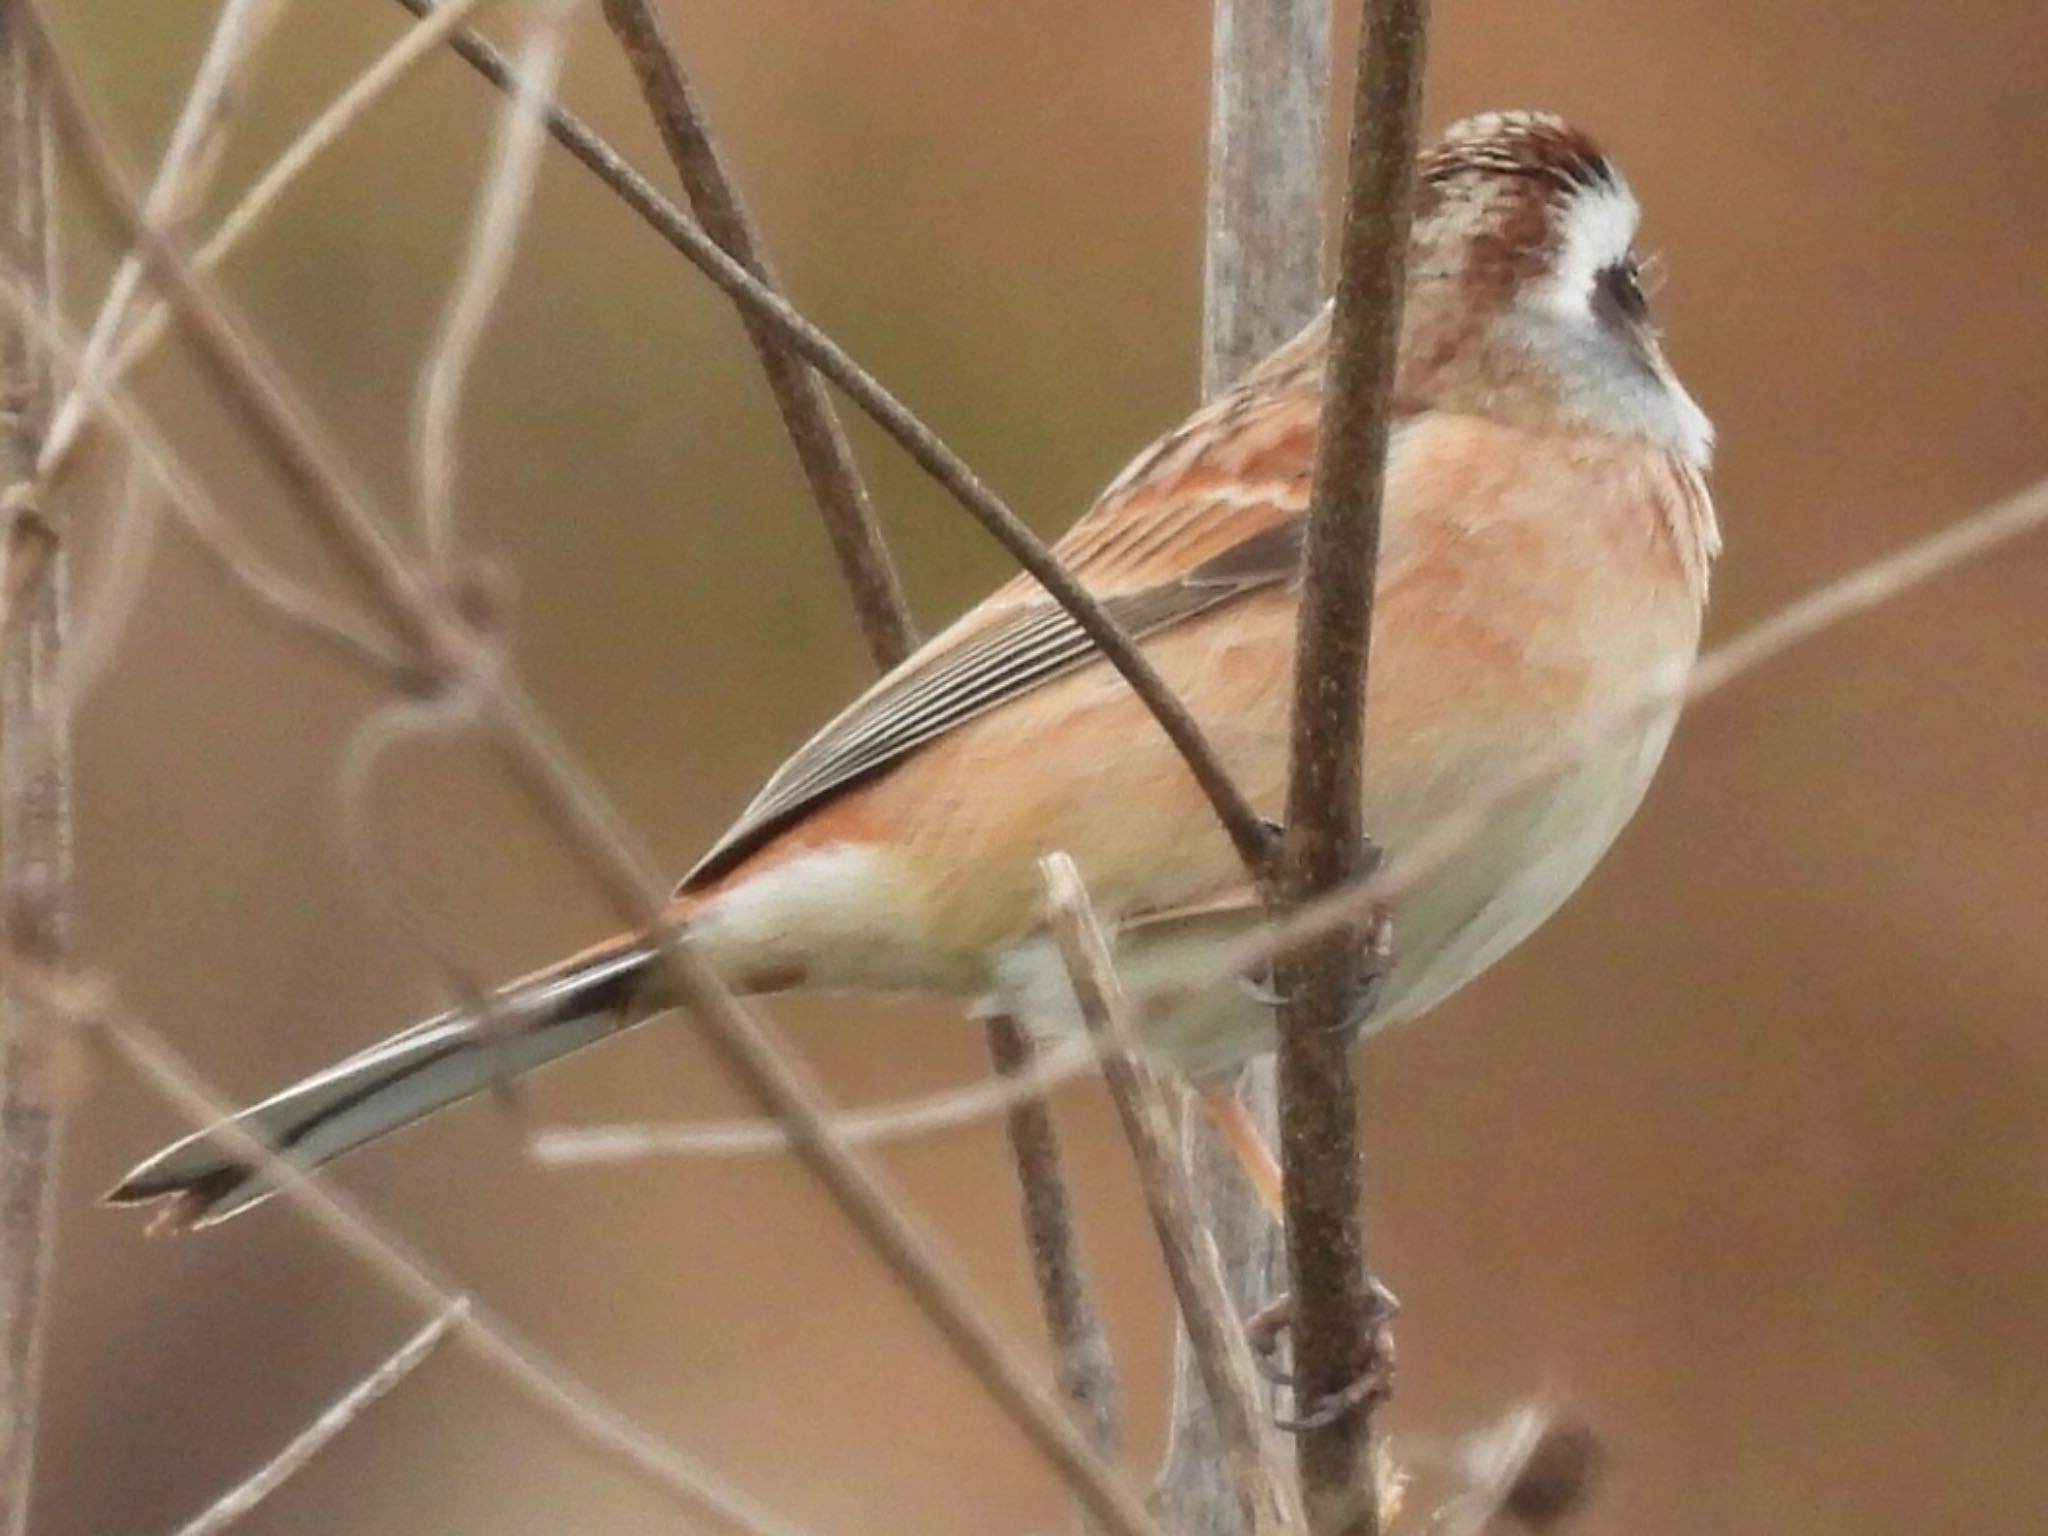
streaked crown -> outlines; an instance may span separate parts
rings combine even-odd
[[[1595,141],[1553,115],[1502,111],[1455,124],[1419,163],[1400,392],[1410,405],[1465,410],[1534,425],[1642,436],[1699,465],[1711,454],[1712,428],[1664,360],[1633,247],[1640,211],[1624,177]]]

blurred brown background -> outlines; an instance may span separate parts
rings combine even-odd
[[[1576,1404],[1611,1440],[1614,1475],[1587,1532],[2038,1533],[2048,1495],[2048,773],[2048,546],[2036,540],[1832,634],[1696,713],[1638,824],[1564,917],[1432,1021],[1367,1054],[1377,1267],[1405,1299],[1397,1427],[1430,1436],[1469,1430],[1532,1391]],[[1604,136],[1647,204],[1674,360],[1722,429],[1718,491],[1729,541],[1711,627],[1724,636],[1815,582],[2048,470],[2048,7],[1450,0],[1439,14],[1430,120],[1504,104],[1555,106]],[[794,293],[1044,529],[1055,529],[1194,393],[1206,44],[1203,4],[678,0],[667,8]],[[466,535],[518,572],[520,658],[540,698],[653,845],[679,869],[865,669],[824,545],[725,301],[555,154],[472,396],[462,499]],[[780,1160],[547,1174],[526,1163],[511,1119],[477,1107],[351,1163],[346,1180],[408,1235],[620,1400],[791,1513],[832,1532],[1043,1530],[1063,1501],[794,1167]],[[87,944],[140,1006],[234,1094],[254,1095],[439,1005],[434,970],[349,871],[334,804],[335,755],[371,698],[324,660],[258,626],[173,538],[80,739]],[[46,1536],[165,1529],[248,1468],[413,1326],[407,1311],[290,1212],[273,1209],[200,1239],[150,1243],[93,1195],[180,1124],[146,1089],[107,1069],[74,1123],[37,1529]],[[322,167],[231,272],[232,287],[377,483],[402,498],[410,379],[455,257],[496,98],[442,58]],[[673,1531],[675,1513],[590,1461],[450,1354],[252,1519],[248,1531]],[[380,850],[446,942],[483,973],[507,974],[600,932],[599,903],[471,753],[426,747],[395,758],[374,799]],[[1146,1456],[1161,1416],[1163,1287],[1108,1115],[1089,1087],[1061,1097],[1087,1230]],[[94,88],[140,157],[160,145],[212,16],[202,0],[69,0],[59,8]],[[982,1069],[977,1033],[935,1011],[836,1002],[785,1010],[839,1095],[869,1101],[962,1081]],[[1036,1330],[998,1138],[983,1130],[891,1152],[888,1161],[1026,1338]],[[256,89],[222,185],[238,188],[399,26],[382,0],[299,4]],[[551,1078],[537,1105],[558,1118],[731,1113],[739,1104],[681,1029],[654,1029]],[[870,431],[855,430],[928,624],[1004,575],[1002,556]],[[321,567],[191,375],[153,363],[151,397],[232,508],[280,559]],[[660,158],[601,25],[581,19],[568,96],[653,168]],[[107,253],[77,245],[72,306],[85,312]]]

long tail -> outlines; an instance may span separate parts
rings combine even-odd
[[[587,952],[506,989],[505,1009],[517,1022],[452,1014],[425,1022],[309,1078],[225,1122],[273,1150],[297,1169],[312,1169],[433,1113],[599,1041],[650,1015],[641,999],[642,979],[651,962],[649,951],[629,937]],[[122,1206],[169,1198],[165,1222],[176,1229],[208,1225],[245,1210],[276,1192],[277,1179],[217,1126],[180,1141],[136,1167],[104,1199]]]

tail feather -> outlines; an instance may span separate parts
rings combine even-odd
[[[455,1013],[423,1023],[305,1079],[227,1122],[272,1149],[295,1168],[310,1170],[433,1113],[597,1042],[647,1016],[635,1006],[651,956],[638,942],[622,939],[506,989],[504,1000],[517,1025]],[[183,1139],[141,1164],[104,1197],[109,1204],[125,1205],[170,1199],[165,1221],[178,1228],[210,1225],[249,1208],[277,1191],[275,1176],[214,1128]]]

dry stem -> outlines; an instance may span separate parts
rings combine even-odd
[[[312,1420],[268,1461],[177,1530],[174,1536],[220,1536],[309,1463],[361,1415],[413,1374],[464,1320],[471,1306],[467,1297],[458,1297],[435,1315],[401,1347]]]
[[[10,946],[54,963],[69,941],[71,892],[69,735],[58,698],[57,671],[66,637],[66,552],[33,489],[33,469],[52,398],[52,355],[26,324],[0,328],[0,507],[9,574],[32,568],[40,577],[7,594],[17,609],[0,634],[0,929]],[[36,1003],[12,988],[0,988],[0,1536],[18,1536],[27,1529],[48,1300],[56,1229],[55,1196],[64,1103],[63,1068],[71,1042]],[[23,274],[39,303],[54,308],[56,275],[45,82],[18,12],[0,6],[0,265]]]
[[[459,418],[468,380],[489,320],[508,279],[544,148],[543,105],[552,98],[566,51],[574,0],[548,0],[530,6],[526,33],[515,68],[516,85],[501,113],[489,169],[471,225],[465,254],[422,373],[414,402],[413,441],[416,504],[427,550],[438,563],[449,567],[455,555],[455,484],[460,465]]]
[[[291,0],[225,0],[185,101],[144,201],[148,221],[170,228],[182,227],[210,187],[243,81]],[[69,390],[57,408],[39,454],[39,470],[46,478],[69,454],[86,417],[87,395],[127,323],[142,286],[142,265],[132,253],[124,257],[92,322],[75,375],[80,383]]]
[[[292,489],[313,527],[374,596],[440,685],[474,689],[495,755],[532,804],[571,841],[620,912],[656,942],[667,986],[696,1015],[728,1065],[757,1099],[787,1123],[802,1159],[1027,1440],[1059,1470],[1095,1519],[1122,1536],[1153,1530],[1138,1500],[1043,1390],[931,1239],[876,1171],[830,1132],[815,1086],[765,1021],[738,1005],[690,950],[667,913],[664,888],[610,809],[571,762],[512,679],[506,663],[397,552],[370,498],[259,352],[162,233],[143,224],[113,153],[49,50],[38,4],[24,7],[52,76],[58,117],[104,207],[143,256],[150,277],[176,313],[206,376],[241,417],[252,439]]]
[[[1308,520],[1296,672],[1283,886],[1291,904],[1311,900],[1353,880],[1369,857],[1362,824],[1363,711],[1392,381],[1400,330],[1427,20],[1426,0],[1366,0],[1329,361]],[[1362,1216],[1357,1096],[1346,1016],[1361,960],[1354,937],[1340,930],[1288,954],[1278,972],[1288,1004],[1280,1013],[1279,1077],[1297,1400],[1307,1408],[1338,1400],[1373,1366]],[[1363,1398],[1300,1434],[1297,1461],[1311,1536],[1377,1536],[1380,1519],[1372,1472],[1369,1399]]]
[[[781,333],[742,305],[739,310],[822,518],[864,637],[878,670],[887,670],[915,648],[915,630],[897,573],[828,391]],[[1032,1270],[1053,1351],[1055,1379],[1096,1449],[1112,1459],[1122,1448],[1121,1411],[1110,1347],[1088,1288],[1049,1105],[1038,1095],[1019,1095],[1005,1115]],[[705,112],[654,7],[641,0],[604,0],[604,12],[635,73],[672,162],[705,232],[766,286],[776,286],[765,252],[715,144]],[[991,1017],[984,1025],[988,1050],[999,1077],[1015,1080],[1028,1073],[1037,1054],[1030,1038],[1012,1019]]]
[[[1018,1096],[1005,1113],[1005,1127],[1018,1179],[1023,1229],[1043,1317],[1053,1349],[1055,1379],[1092,1444],[1105,1458],[1116,1459],[1124,1447],[1123,1409],[1110,1345],[1087,1280],[1050,1105],[1042,1092]],[[1001,1081],[1024,1082],[1037,1062],[1037,1047],[1023,1026],[1005,1015],[986,1020],[989,1052]]]
[[[1145,1200],[1202,1378],[1237,1500],[1237,1515],[1243,1527],[1262,1536],[1291,1528],[1290,1505],[1264,1440],[1265,1407],[1243,1328],[1235,1313],[1214,1246],[1201,1223],[1178,1151],[1178,1137],[1165,1092],[1150,1062],[1140,1053],[1104,937],[1076,866],[1068,855],[1056,852],[1042,861],[1051,925],[1084,1020],[1102,1050],[1103,1071],[1132,1150]]]
[[[1329,98],[1330,0],[1216,0],[1213,6],[1202,376],[1204,397],[1212,396],[1299,329],[1325,297],[1322,151]],[[1205,1114],[1182,1114],[1183,1150],[1198,1205],[1215,1239],[1238,1315],[1250,1316],[1270,1301],[1284,1260],[1279,1229]],[[1167,1451],[1155,1483],[1154,1504],[1170,1526],[1221,1533],[1242,1530],[1194,1352],[1183,1329],[1176,1336],[1173,1396]],[[1272,1145],[1278,1137],[1275,1063],[1266,1057],[1242,1069],[1234,1090]]]
[[[877,669],[888,669],[915,648],[916,634],[900,582],[847,439],[822,379],[805,364],[783,333],[758,312],[741,303],[738,309],[825,527]],[[766,288],[780,288],[746,208],[724,165],[703,108],[654,7],[645,0],[604,0],[604,13],[633,68],[668,153],[702,229]]]
[[[188,258],[195,269],[209,272],[253,233],[283,194],[320,156],[343,138],[372,106],[431,56],[449,32],[493,0],[448,0],[429,20],[412,28],[341,93],[247,190],[204,243]],[[78,377],[61,411],[77,420],[70,437],[52,440],[38,464],[38,476],[49,487],[60,483],[77,459],[102,395],[144,356],[164,332],[170,315],[160,299],[142,312],[100,372]]]

